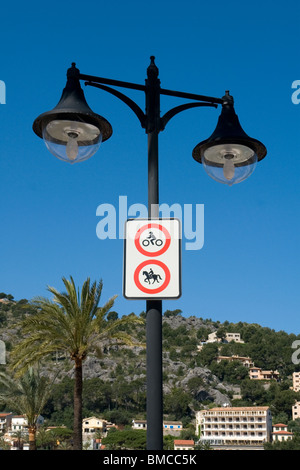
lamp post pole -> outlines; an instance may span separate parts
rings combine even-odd
[[[162,374],[162,300],[146,300],[146,332],[147,388],[147,450],[163,450],[163,397]],[[147,70],[146,91],[146,131],[148,134],[148,215],[150,219],[159,218],[159,183],[158,152],[158,141],[160,113],[160,82],[158,78],[158,70],[154,63],[154,58],[151,57],[151,63]]]

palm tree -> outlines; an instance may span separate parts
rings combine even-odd
[[[27,437],[28,439],[28,437],[27,433],[23,430],[24,431],[19,430],[17,431],[10,436],[16,439],[16,445],[13,447],[15,447],[19,450],[21,450],[24,442],[28,442],[26,438]]]
[[[48,291],[53,295],[53,300],[38,298],[33,303],[38,308],[37,313],[29,316],[22,321],[21,326],[24,337],[11,353],[12,368],[21,370],[31,364],[39,361],[46,356],[59,352],[66,353],[74,363],[74,450],[82,450],[82,407],[83,363],[88,355],[101,353],[104,343],[109,339],[113,339],[124,344],[133,344],[129,335],[122,330],[123,325],[134,322],[144,322],[139,318],[133,315],[112,321],[106,321],[106,316],[114,303],[115,297],[111,298],[103,307],[99,307],[100,299],[103,285],[102,281],[91,283],[89,277],[84,283],[80,293],[76,288],[73,278],[68,279],[62,278],[67,292],[61,293],[52,287],[48,287]]]
[[[20,414],[25,416],[27,420],[28,431],[29,435],[29,450],[36,450],[36,441],[37,421],[51,392],[51,385],[49,379],[40,375],[38,368],[30,367],[22,376],[11,376],[4,372],[0,372],[0,403],[5,403],[7,407],[9,407],[15,410]]]

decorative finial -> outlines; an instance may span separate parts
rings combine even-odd
[[[76,63],[74,62],[71,63],[71,69],[70,67],[67,71],[67,78],[78,78],[78,77],[80,73],[78,69],[76,67]]]
[[[155,56],[151,56],[150,58],[151,62],[147,70],[147,73],[148,77],[157,78],[159,72],[157,67],[154,61],[155,61]]]
[[[229,90],[226,90],[225,92],[225,96],[223,96],[223,105],[225,105],[229,104],[233,105],[234,101],[233,97],[230,94]]]

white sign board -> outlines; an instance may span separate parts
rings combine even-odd
[[[126,221],[125,228],[124,267],[123,292],[126,299],[170,299],[179,298],[181,294],[181,225],[179,219],[131,219]]]

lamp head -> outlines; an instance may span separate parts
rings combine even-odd
[[[202,163],[209,176],[218,181],[231,186],[244,180],[252,174],[258,161],[262,160],[266,155],[267,151],[264,145],[259,141],[248,136],[241,127],[238,117],[234,110],[233,99],[227,91],[223,99],[222,110],[215,130],[211,136],[206,140],[199,143],[193,150],[193,158],[200,163]]]
[[[79,72],[74,63],[67,73],[67,83],[64,89],[60,100],[55,108],[38,116],[33,123],[33,130],[39,137],[43,138],[50,152],[60,159],[72,163],[86,160],[92,156],[98,149],[102,141],[107,140],[112,134],[112,130],[111,126],[106,119],[93,112],[87,103],[79,81]]]

